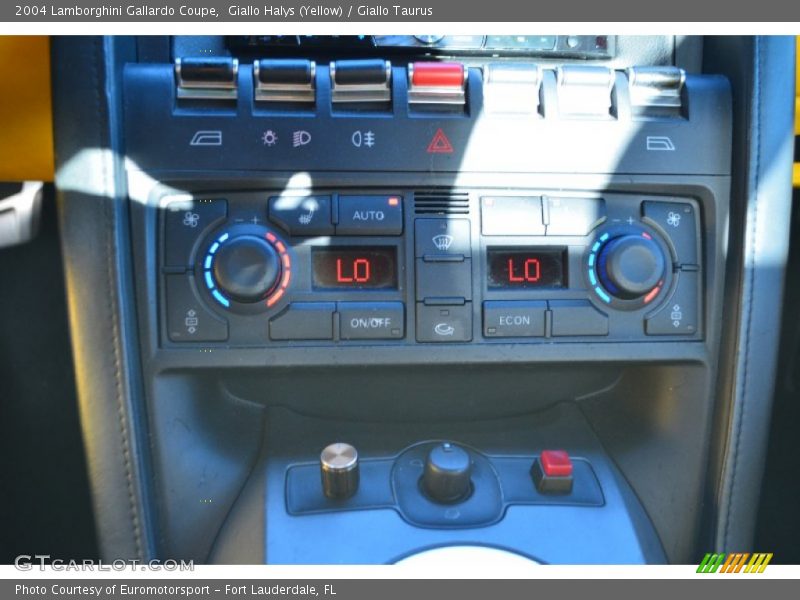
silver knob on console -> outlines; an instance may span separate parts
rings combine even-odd
[[[331,499],[345,499],[351,497],[357,492],[359,484],[359,475],[358,452],[352,445],[344,443],[333,443],[324,448],[320,456],[320,465],[323,491],[325,496]]]

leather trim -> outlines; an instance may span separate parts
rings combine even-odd
[[[735,70],[747,69],[732,77],[739,101],[736,122],[741,129],[734,156],[735,187],[739,188],[733,199],[743,204],[731,215],[741,215],[742,227],[731,227],[731,251],[738,260],[735,278],[739,283],[739,314],[729,341],[731,370],[728,390],[722,397],[719,465],[716,494],[717,507],[714,528],[714,543],[716,550],[725,552],[750,550],[753,539],[768,437],[776,370],[783,287],[789,241],[793,135],[794,82],[786,74],[792,72],[794,64],[794,38],[766,36],[753,38],[746,49],[737,48],[733,54],[745,58],[748,64],[731,66]],[[741,246],[737,243],[736,236],[742,236]]]
[[[53,38],[55,140],[57,153],[56,179],[69,315],[82,429],[87,458],[101,555],[105,560],[128,559],[144,560],[152,555],[143,485],[145,446],[139,440],[143,434],[136,383],[138,376],[135,347],[136,319],[130,308],[132,282],[129,264],[128,217],[117,132],[118,88],[112,83],[116,73],[112,38]]]

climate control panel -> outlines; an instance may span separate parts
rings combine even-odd
[[[454,190],[338,190],[268,191],[167,195],[160,201],[163,343],[243,346],[307,344],[389,344],[544,343],[578,341],[624,341],[702,338],[702,272],[699,204],[693,199],[619,193],[478,189]]]

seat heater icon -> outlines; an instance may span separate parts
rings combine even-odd
[[[319,207],[319,204],[314,199],[310,199],[301,205],[301,209],[306,211],[298,217],[298,222],[302,225],[308,225],[312,222],[313,218]]]
[[[441,234],[432,238],[432,241],[437,250],[442,251],[448,251],[454,240],[454,237],[449,235]]]

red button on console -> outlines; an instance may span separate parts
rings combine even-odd
[[[562,450],[543,450],[540,455],[539,459],[543,473],[546,477],[568,477],[573,475],[573,464],[567,452]]]
[[[412,84],[415,86],[434,86],[463,87],[464,83],[464,66],[460,63],[432,62],[415,62],[412,67]]]

